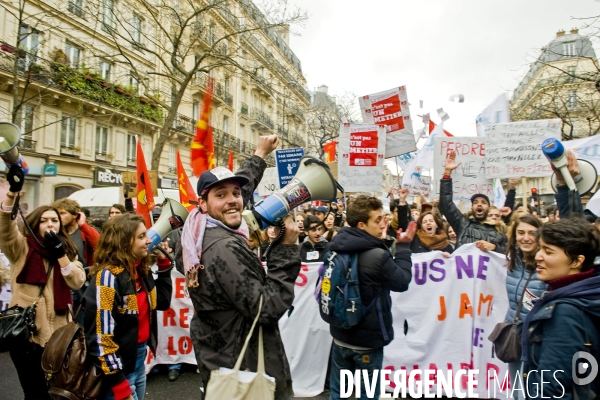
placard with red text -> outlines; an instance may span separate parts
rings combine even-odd
[[[436,137],[434,141],[434,175],[435,181],[432,193],[434,199],[439,199],[439,194],[440,187],[439,182],[444,171],[444,167],[446,156],[449,151],[456,151],[456,162],[461,164],[451,173],[453,188],[453,200],[457,201],[461,200],[470,201],[471,196],[478,193],[485,194],[490,198],[494,198],[493,187],[493,180],[486,178],[485,168],[486,166],[485,161],[486,147],[484,142],[485,138],[477,137]]]
[[[384,125],[346,123],[341,125],[338,146],[338,181],[346,192],[373,192],[382,190],[382,181],[385,153],[386,134]]]
[[[385,156],[386,158],[407,153],[416,150],[416,145],[414,137],[407,96],[406,86],[401,86],[389,90],[365,96],[359,97],[359,103],[361,110],[363,121],[368,124],[373,124],[384,125],[386,128],[386,147]]]

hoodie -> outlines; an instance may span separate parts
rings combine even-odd
[[[596,360],[600,359],[600,335],[598,331],[600,316],[600,268],[596,268],[592,276],[582,280],[546,293],[537,301],[525,320],[523,325],[522,348],[522,359],[525,363],[523,371],[527,371],[527,379],[525,383],[529,388],[531,399],[538,391],[538,398],[542,387],[547,398],[578,399],[593,399],[600,388],[596,388],[595,382],[580,386],[575,383],[572,377],[572,369],[578,359],[573,356],[580,351],[591,354]],[[550,370],[544,377],[542,371]]]
[[[387,246],[385,241],[374,237],[362,229],[349,227],[343,227],[330,244],[330,250],[340,253],[352,254],[359,253],[358,268],[361,296],[364,304],[371,304],[375,298],[379,295],[384,325],[389,339],[384,338],[376,307],[372,306],[359,324],[349,329],[343,329],[330,326],[330,331],[334,339],[350,345],[376,349],[384,347],[392,341],[394,337],[392,322],[390,291],[402,292],[407,290],[412,277],[412,267],[411,254],[408,243],[397,243],[394,259]],[[381,256],[374,258],[361,257],[360,254],[373,249],[381,249]]]

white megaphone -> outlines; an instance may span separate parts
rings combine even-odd
[[[183,226],[189,214],[188,210],[180,203],[170,198],[166,198],[159,218],[151,228],[147,230],[147,235],[152,241],[150,245],[148,246],[150,250],[154,249],[171,231]]]
[[[5,163],[7,167],[14,165],[19,165],[22,169],[24,174],[27,175],[29,171],[29,168],[25,160],[19,152],[18,146],[21,136],[21,132],[19,127],[11,123],[5,122],[0,122],[0,157]]]
[[[560,170],[566,183],[570,190],[577,190],[581,196],[595,189],[597,178],[597,172],[593,164],[585,160],[578,159],[578,164],[580,172],[578,176],[572,177],[568,169],[568,161],[566,152],[563,145],[558,139],[548,138],[541,145],[543,153],[550,160],[554,167]],[[557,192],[557,180],[554,173],[551,178],[551,185],[554,191]]]
[[[294,178],[283,188],[256,204],[253,210],[245,210],[242,215],[251,231],[265,229],[270,225],[276,225],[278,220],[291,210],[306,202],[314,200],[329,201],[335,200],[338,188],[343,191],[332,175],[330,169],[323,161],[311,156],[304,156],[300,161],[300,166]]]

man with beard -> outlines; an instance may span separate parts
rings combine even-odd
[[[191,323],[190,332],[201,378],[206,389],[212,371],[222,367],[233,368],[240,353],[255,317],[259,315],[258,324],[262,327],[263,337],[265,368],[267,374],[276,380],[275,399],[290,399],[293,395],[290,369],[278,328],[278,321],[291,307],[294,297],[294,284],[300,270],[301,263],[296,242],[299,231],[291,215],[285,216],[285,231],[280,241],[273,245],[267,256],[268,273],[248,245],[248,228],[241,215],[243,207],[260,181],[266,165],[264,158],[278,146],[278,136],[268,136],[261,139],[254,156],[245,161],[235,175],[225,168],[219,167],[202,173],[198,182],[198,209],[192,211],[187,219],[182,232],[183,265],[190,296],[195,310]],[[239,369],[256,371],[258,358],[258,329],[255,330]],[[262,308],[258,308],[262,297]]]
[[[474,194],[471,198],[471,204],[472,218],[465,217],[453,202],[453,189],[452,180],[450,176],[453,170],[457,168],[461,163],[456,163],[456,154],[453,150],[447,153],[445,164],[445,169],[443,177],[440,182],[440,193],[439,210],[455,231],[457,236],[457,248],[464,244],[471,243],[475,243],[478,248],[483,251],[493,251],[504,254],[507,239],[505,235],[498,232],[493,225],[484,223],[488,215],[490,204],[488,196],[484,194]]]

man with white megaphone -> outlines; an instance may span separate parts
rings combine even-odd
[[[198,209],[192,211],[185,223],[181,239],[184,269],[189,293],[196,312],[192,318],[190,331],[199,371],[205,388],[209,385],[209,378],[222,367],[233,368],[254,319],[257,314],[264,338],[265,373],[276,380],[276,399],[287,399],[293,396],[290,370],[279,331],[278,320],[291,307],[294,297],[294,284],[300,270],[301,261],[296,243],[299,231],[291,215],[284,217],[285,231],[280,242],[273,247],[267,259],[268,273],[247,244],[249,232],[247,224],[242,218],[243,206],[249,201],[267,166],[263,159],[279,145],[278,136],[261,136],[255,154],[246,160],[235,174],[220,166],[202,173],[198,182]],[[252,340],[244,357],[241,368],[256,371],[258,359],[257,340]]]

